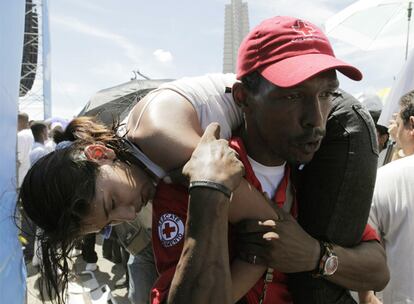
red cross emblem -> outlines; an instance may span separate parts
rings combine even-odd
[[[170,223],[168,222],[166,222],[163,229],[163,234],[166,238],[170,238],[171,237],[171,233],[176,232],[176,227],[170,227]]]
[[[177,245],[183,238],[185,229],[184,224],[180,217],[172,213],[164,213],[160,218],[158,222],[158,233],[159,239],[163,247],[168,248],[166,247],[171,247]]]
[[[301,20],[297,20],[295,25],[292,26],[292,29],[299,33],[303,34],[305,36],[311,36],[316,30],[312,27],[307,24]]]

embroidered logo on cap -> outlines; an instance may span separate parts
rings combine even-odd
[[[179,243],[183,239],[184,233],[184,226],[183,222],[179,217],[174,214],[170,213],[164,213],[160,218],[158,222],[158,232],[159,238],[161,242],[164,247],[170,247],[175,245]]]
[[[313,33],[317,31],[313,28],[314,27],[308,25],[308,24],[301,20],[297,20],[295,24],[295,25],[292,26],[292,29],[299,33],[300,33],[305,36],[312,36]]]

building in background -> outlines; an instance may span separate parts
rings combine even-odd
[[[231,4],[225,5],[225,18],[224,41],[223,68],[223,73],[234,73],[236,69],[236,65],[238,49],[243,39],[249,32],[249,27],[248,6],[246,2],[242,2],[242,0],[231,0]]]

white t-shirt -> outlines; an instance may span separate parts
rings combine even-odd
[[[269,198],[273,199],[275,195],[280,183],[284,177],[286,166],[286,161],[283,165],[277,166],[266,166],[256,161],[249,156],[247,156],[250,163],[257,179],[258,179],[261,185],[263,192],[266,192],[268,194]],[[282,207],[286,212],[290,212],[294,200],[289,199],[293,197],[289,194]],[[291,192],[291,189],[288,185],[289,189],[286,190]]]
[[[234,102],[231,91],[225,89],[231,88],[236,81],[235,74],[208,74],[200,77],[187,77],[175,81],[162,84],[158,89],[152,91],[147,95],[148,99],[147,105],[152,102],[160,91],[165,90],[171,90],[176,92],[186,98],[193,106],[196,111],[199,120],[203,131],[211,122],[218,122],[220,125],[220,134],[221,138],[230,139],[233,130],[239,127],[243,121],[242,112]],[[140,160],[152,171],[159,177],[163,177],[165,173],[161,168],[154,163],[137,148],[137,151],[140,155]],[[128,115],[123,122],[127,122],[129,116]]]
[[[248,159],[257,178],[260,182],[263,192],[266,192],[270,198],[273,198],[280,183],[283,178],[284,174],[285,168],[286,163],[280,166],[266,166],[259,163],[255,161],[255,160],[248,156]]]
[[[30,167],[30,163],[29,154],[32,148],[34,141],[33,134],[31,129],[23,129],[17,133],[17,149],[18,171],[18,186],[20,187],[26,174]]]
[[[382,238],[384,242],[387,255],[387,261],[390,271],[390,281],[384,290],[383,295],[383,303],[387,304],[391,303],[395,304],[400,303],[414,303],[414,243],[413,239],[414,235],[414,154],[392,162],[382,167],[378,170],[372,205],[369,220],[370,224],[374,227]]]
[[[45,146],[48,152],[52,152],[54,151],[56,147],[56,143],[52,140],[54,139],[50,139],[46,141]]]
[[[30,164],[31,166],[42,157],[49,153],[50,152],[45,145],[37,142],[34,142],[32,149],[29,154]]]

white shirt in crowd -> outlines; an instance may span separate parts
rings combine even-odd
[[[390,271],[390,281],[383,293],[383,304],[390,304],[414,303],[414,243],[413,239],[414,235],[414,154],[392,162],[382,167],[378,170],[372,205],[370,215],[370,223],[377,231],[382,238],[384,243],[387,256],[387,261]]]
[[[49,153],[50,152],[48,148],[43,144],[38,142],[34,142],[32,149],[29,154],[30,164],[31,166],[42,157]]]
[[[54,151],[56,147],[56,143],[52,140],[54,139],[50,139],[46,141],[45,146],[48,151],[49,152],[50,152]]]
[[[34,140],[33,135],[31,129],[23,129],[17,133],[17,150],[18,172],[18,187],[20,187],[26,174],[30,167],[30,163],[29,154],[32,148]]]

